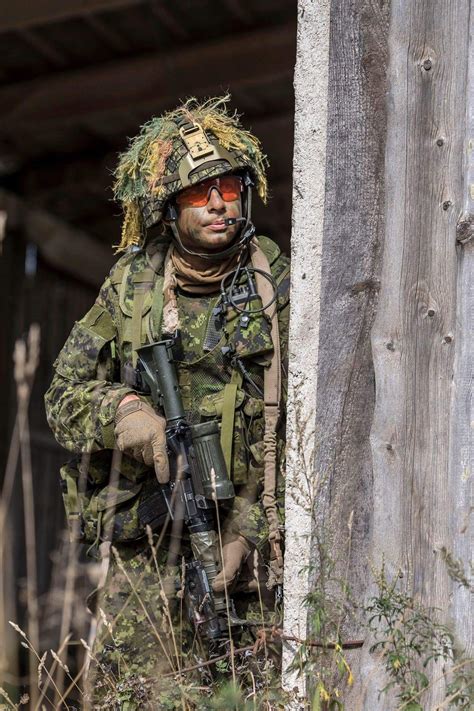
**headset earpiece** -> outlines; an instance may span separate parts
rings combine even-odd
[[[254,181],[253,181],[251,176],[247,170],[243,175],[243,181],[245,186],[248,187],[254,187]]]
[[[164,219],[170,222],[174,222],[178,219],[177,211],[175,206],[172,202],[168,202],[166,208],[165,213],[165,217]]]

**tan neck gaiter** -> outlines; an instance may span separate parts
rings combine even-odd
[[[180,253],[175,247],[170,254],[171,261],[178,286],[185,291],[195,294],[199,294],[204,295],[218,291],[223,278],[236,268],[238,261],[239,253],[233,254],[223,260],[210,261],[194,256]]]
[[[238,252],[225,260],[212,262],[190,255],[183,256],[171,243],[166,256],[164,266],[163,303],[163,333],[168,335],[176,332],[180,328],[178,307],[176,293],[177,286],[186,291],[198,295],[204,295],[218,292],[222,279],[236,268],[239,257]]]

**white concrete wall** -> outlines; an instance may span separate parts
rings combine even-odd
[[[298,4],[298,39],[295,75],[295,134],[292,239],[292,303],[290,331],[290,365],[289,378],[286,519],[285,608],[285,634],[306,638],[307,616],[303,601],[308,592],[308,571],[311,530],[311,517],[315,487],[314,457],[315,451],[315,420],[318,366],[320,289],[326,166],[326,144],[330,0],[300,0]],[[299,645],[286,643],[284,649],[284,685],[288,690],[297,687],[304,696],[304,680],[287,670]]]

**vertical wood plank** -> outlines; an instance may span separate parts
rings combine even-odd
[[[368,553],[372,507],[372,467],[369,438],[375,399],[370,333],[374,321],[380,284],[381,256],[384,233],[384,159],[386,128],[386,74],[388,55],[389,2],[376,0],[342,0],[331,4],[326,190],[322,263],[319,363],[316,423],[317,450],[315,468],[321,480],[316,496],[311,550],[317,565],[319,549],[336,564],[326,602],[330,616],[334,607],[331,595],[346,596],[333,581],[347,579],[353,600],[363,599],[370,574]],[[353,708],[363,682],[357,670],[361,654],[359,650],[345,653],[357,681],[346,693],[347,708]],[[363,639],[365,635],[364,615],[346,616],[341,633],[344,639]]]
[[[449,461],[456,324],[457,263],[456,258],[456,222],[463,205],[462,167],[469,18],[469,0],[447,3],[440,0],[418,1],[392,0],[390,36],[389,104],[386,162],[386,232],[380,300],[372,337],[376,382],[376,405],[371,437],[374,472],[373,562],[379,568],[384,557],[388,574],[394,577],[400,569],[405,587],[424,605],[441,609],[448,619],[453,587],[440,549],[453,550],[452,513],[459,495],[459,486],[453,488],[449,475]],[[387,696],[377,699],[383,680],[372,674],[364,706],[391,709],[395,702]],[[433,683],[421,702],[431,709],[444,698],[443,683]],[[367,661],[367,672],[374,669],[373,662]],[[441,671],[440,667],[432,672],[432,681]]]
[[[474,657],[474,606],[473,602],[474,578],[473,560],[474,550],[474,421],[473,400],[474,366],[473,350],[474,342],[474,13],[471,5],[469,33],[468,73],[466,111],[466,129],[464,137],[464,153],[465,157],[463,195],[464,210],[457,228],[457,257],[458,261],[457,284],[457,312],[455,342],[455,363],[453,389],[449,489],[453,494],[453,504],[450,514],[452,545],[451,553],[454,560],[459,562],[466,579],[465,583],[453,586],[449,614],[458,645],[464,650],[467,657]]]

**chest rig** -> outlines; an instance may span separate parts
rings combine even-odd
[[[277,458],[277,443],[276,432],[280,416],[281,386],[281,361],[275,284],[266,252],[255,237],[250,244],[250,278],[243,284],[226,284],[209,317],[204,343],[204,351],[210,352],[221,342],[222,330],[226,333],[225,345],[220,350],[231,366],[230,381],[224,384],[222,405],[221,444],[229,472],[232,453],[236,399],[244,381],[248,390],[253,390],[264,402],[264,484],[262,501],[269,527],[270,561],[269,587],[282,585],[283,574],[282,544],[276,502]],[[125,364],[121,378],[132,387],[141,389],[136,379],[137,348],[162,339],[163,296],[163,266],[169,245],[157,245],[154,252],[148,255],[146,266],[137,267],[133,258],[115,278],[122,313],[128,315],[118,326],[120,341],[131,343],[131,363]],[[263,369],[263,386],[250,373],[245,360],[248,356],[256,357]],[[276,278],[276,286],[288,275],[288,268]],[[248,339],[247,332],[253,328],[252,338]],[[253,313],[265,317],[257,320]],[[249,353],[249,342],[254,344]]]

